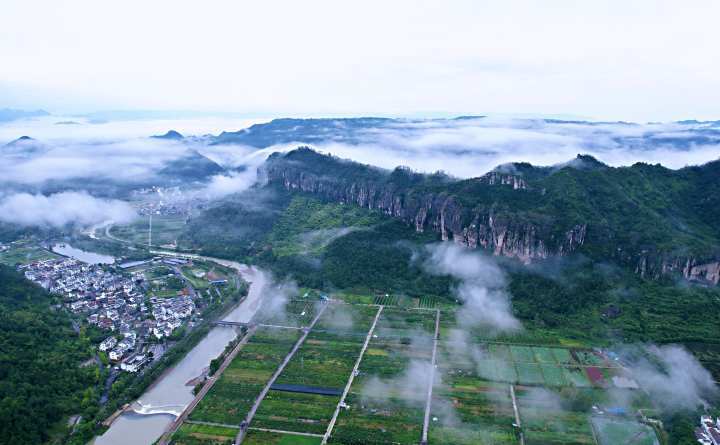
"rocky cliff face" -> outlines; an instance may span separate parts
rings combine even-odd
[[[639,259],[634,271],[643,277],[656,279],[666,275],[681,273],[684,278],[688,280],[716,285],[720,284],[720,259],[701,259],[694,257],[682,256],[664,257],[654,258],[644,254]]]
[[[332,201],[355,205],[379,211],[402,220],[420,232],[429,230],[438,233],[442,240],[449,240],[473,248],[481,248],[500,256],[514,257],[526,263],[553,255],[564,255],[574,251],[584,243],[587,228],[585,224],[570,227],[559,240],[537,224],[487,209],[476,209],[464,207],[452,194],[440,193],[419,193],[391,184],[379,184],[372,181],[346,181],[341,178],[322,176],[285,164],[275,165],[271,163],[266,170],[268,182],[280,184],[286,189],[313,193]],[[526,189],[527,185],[523,179],[511,175],[492,172],[480,179],[481,183],[491,186]]]
[[[658,196],[674,192],[676,185],[663,183],[673,173],[668,171],[656,172],[658,167],[640,165],[629,169],[615,170],[591,159],[600,166],[589,170],[587,157],[578,156],[583,162],[583,169],[570,168],[558,170],[522,164],[513,165],[512,169],[498,169],[478,178],[455,180],[441,174],[423,175],[401,167],[391,172],[325,155],[304,147],[288,153],[272,155],[263,168],[267,180],[286,189],[311,193],[330,201],[360,206],[400,219],[417,231],[437,233],[440,238],[497,255],[516,258],[526,263],[554,256],[568,255],[579,250],[593,258],[612,261],[629,268],[643,277],[654,279],[667,275],[681,275],[690,280],[720,285],[720,248],[711,242],[698,246],[688,245],[688,221],[697,224],[697,218],[683,219],[688,209],[680,204],[671,224],[663,220],[664,210],[654,207]],[[636,186],[637,179],[647,180],[654,176],[655,185],[649,192]],[[684,171],[671,180],[681,184],[691,184],[686,176],[697,172]],[[646,230],[661,226],[666,232],[657,230],[646,237]],[[697,225],[697,231],[708,233],[708,227]],[[707,174],[711,179],[702,183],[714,184],[714,174]],[[674,251],[657,249],[660,244]],[[711,201],[706,209],[715,209]],[[710,227],[716,222],[709,218]]]

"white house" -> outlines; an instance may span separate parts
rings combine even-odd
[[[99,350],[102,351],[106,351],[111,349],[117,344],[117,340],[116,338],[111,336],[102,341],[99,346]]]

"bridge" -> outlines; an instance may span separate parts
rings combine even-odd
[[[241,322],[227,321],[223,320],[219,320],[214,322],[213,321],[213,325],[218,326],[240,327],[244,327],[248,328],[253,326],[253,324],[249,323]]]

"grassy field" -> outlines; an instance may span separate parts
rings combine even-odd
[[[51,252],[29,243],[17,242],[11,244],[9,249],[3,252],[0,252],[0,263],[10,266],[14,266],[17,264],[24,264],[43,260],[59,258],[59,256]]]

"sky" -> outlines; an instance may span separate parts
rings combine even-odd
[[[229,111],[263,116],[362,115],[428,116],[454,114],[531,114],[637,121],[720,118],[720,58],[716,56],[720,32],[720,1],[626,1],[580,2],[567,0],[447,1],[265,1],[259,2],[158,0],[117,2],[37,0],[5,0],[0,3],[0,61],[0,108],[43,108],[58,114],[102,110],[193,110],[211,112]]]

